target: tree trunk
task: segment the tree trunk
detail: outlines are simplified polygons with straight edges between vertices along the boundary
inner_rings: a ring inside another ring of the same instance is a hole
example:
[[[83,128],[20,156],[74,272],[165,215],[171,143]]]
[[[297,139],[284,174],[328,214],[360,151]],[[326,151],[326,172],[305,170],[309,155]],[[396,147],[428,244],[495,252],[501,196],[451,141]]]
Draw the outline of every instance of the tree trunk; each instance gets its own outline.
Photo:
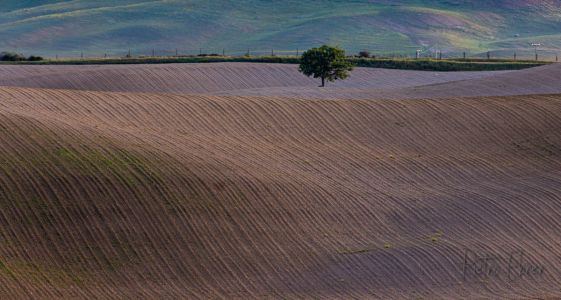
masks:
[[[320,79],[322,79],[322,83],[321,87],[325,87],[325,77],[321,76],[323,77]]]

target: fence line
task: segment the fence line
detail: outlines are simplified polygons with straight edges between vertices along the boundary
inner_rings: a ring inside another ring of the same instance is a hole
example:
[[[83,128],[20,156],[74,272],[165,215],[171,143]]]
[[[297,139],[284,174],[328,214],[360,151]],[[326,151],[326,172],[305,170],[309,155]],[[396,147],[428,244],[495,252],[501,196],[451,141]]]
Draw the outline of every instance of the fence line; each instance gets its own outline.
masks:
[[[171,57],[216,56],[299,56],[307,49],[303,47],[290,50],[286,50],[272,48],[266,49],[255,49],[251,48],[245,49],[210,48],[184,49],[179,48],[169,49],[134,50],[132,49],[107,51],[101,53],[95,53],[82,51],[64,52],[65,55],[55,54],[47,57],[51,59],[110,59],[131,57],[130,58]],[[509,53],[503,50],[480,53],[471,53],[471,51],[451,52],[446,52],[438,50],[416,51],[411,51],[408,53],[400,51],[395,53],[364,50],[360,52],[368,53],[370,57],[377,58],[410,59],[425,59],[430,58],[439,60],[454,59],[503,59],[520,60],[559,61],[559,55],[554,52],[545,50],[536,52],[533,50],[513,50]],[[359,56],[359,52],[354,53],[353,51],[346,51],[347,55],[352,56]]]

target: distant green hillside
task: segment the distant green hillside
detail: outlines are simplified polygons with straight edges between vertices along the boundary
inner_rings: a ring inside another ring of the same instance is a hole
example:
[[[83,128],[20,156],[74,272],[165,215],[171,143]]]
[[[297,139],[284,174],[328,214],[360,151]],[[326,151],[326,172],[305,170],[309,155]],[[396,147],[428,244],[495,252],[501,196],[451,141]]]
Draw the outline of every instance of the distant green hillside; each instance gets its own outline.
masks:
[[[158,55],[172,55],[177,47],[180,53],[193,54],[199,51],[221,53],[225,47],[227,54],[243,54],[249,49],[252,54],[269,53],[273,48],[279,51],[295,51],[324,43],[339,45],[352,52],[367,49],[373,52],[411,54],[417,49],[434,50],[477,53],[496,49],[500,53],[511,53],[513,49],[531,51],[530,43],[539,42],[543,44],[542,50],[552,52],[561,47],[561,0],[464,0],[437,0],[431,1],[409,0],[290,0],[280,1],[258,0],[138,0],[84,0],[60,1],[4,0],[0,6],[0,49],[49,56],[79,56],[82,51],[86,56],[117,55],[125,55],[130,48],[135,54],[150,54],[154,48]]]

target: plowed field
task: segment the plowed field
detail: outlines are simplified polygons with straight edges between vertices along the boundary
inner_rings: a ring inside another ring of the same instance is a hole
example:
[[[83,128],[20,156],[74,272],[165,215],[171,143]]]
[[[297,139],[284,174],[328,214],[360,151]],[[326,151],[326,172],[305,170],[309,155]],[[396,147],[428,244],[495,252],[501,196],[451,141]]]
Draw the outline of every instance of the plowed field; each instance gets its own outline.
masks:
[[[333,85],[331,94],[313,87],[316,82],[294,76],[292,66],[205,65],[201,66],[157,66],[146,75],[140,66],[89,67],[82,72],[63,66],[38,67],[0,66],[0,160],[0,299],[57,298],[117,299],[132,298],[246,299],[251,298],[359,298],[394,299],[561,298],[561,95],[557,95],[560,77],[527,74],[557,74],[559,65],[510,73],[441,73],[445,80],[432,73],[422,73],[415,83],[407,80],[409,72],[359,69],[354,79]],[[312,91],[310,95],[265,93],[280,87]],[[403,79],[402,83],[376,81],[376,73]],[[358,89],[353,100],[345,100],[346,89]],[[258,95],[248,96],[243,90],[262,88]],[[196,73],[205,68],[213,69],[211,77]],[[211,95],[231,91],[242,95]]]

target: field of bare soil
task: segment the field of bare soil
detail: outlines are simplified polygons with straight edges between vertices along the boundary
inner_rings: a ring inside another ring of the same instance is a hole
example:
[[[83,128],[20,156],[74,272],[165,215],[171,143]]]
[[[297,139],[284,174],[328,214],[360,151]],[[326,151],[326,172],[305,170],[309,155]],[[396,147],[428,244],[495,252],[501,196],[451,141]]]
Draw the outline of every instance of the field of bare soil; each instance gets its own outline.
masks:
[[[278,64],[236,63],[193,63],[195,64],[95,65],[60,66],[54,65],[37,66],[29,65],[0,65],[0,86],[10,86],[41,88],[121,92],[191,94],[230,93],[241,95],[264,95],[287,96],[291,95],[304,96],[306,91],[316,91],[319,81],[311,79],[299,73],[297,65]],[[327,93],[335,88],[340,94],[349,91],[365,92],[373,89],[410,87],[480,78],[509,73],[509,71],[471,72],[428,72],[365,68],[357,68],[348,81],[331,83]],[[276,89],[286,89],[277,93]]]
[[[349,81],[338,82],[323,90],[314,86],[318,83],[299,75],[293,65],[210,64],[206,65],[70,66],[0,66],[0,299],[55,298],[121,299],[130,298],[246,299],[250,298],[497,299],[530,298],[553,299],[561,297],[561,91],[560,64],[514,72],[475,73],[446,73],[357,69]]]

